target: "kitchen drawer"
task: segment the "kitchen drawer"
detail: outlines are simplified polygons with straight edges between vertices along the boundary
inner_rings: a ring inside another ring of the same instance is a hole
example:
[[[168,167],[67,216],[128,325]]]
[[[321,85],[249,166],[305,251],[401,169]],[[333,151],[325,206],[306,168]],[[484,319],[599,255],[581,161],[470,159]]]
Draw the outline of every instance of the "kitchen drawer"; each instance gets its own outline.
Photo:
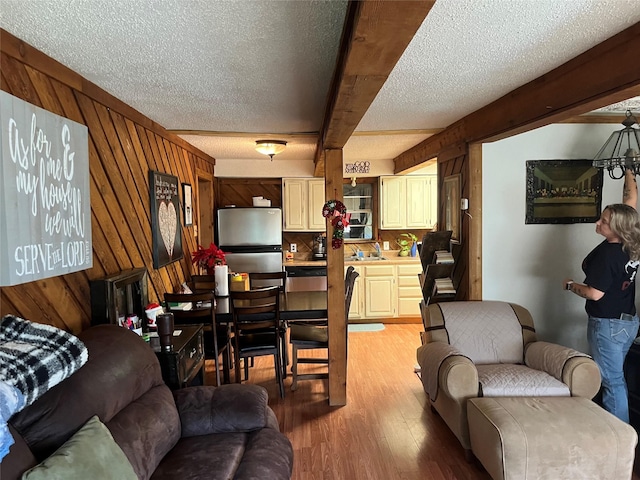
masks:
[[[401,287],[415,287],[421,292],[420,288],[419,287],[419,279],[418,274],[414,274],[416,275],[406,276],[398,276],[398,286]],[[421,296],[421,293],[420,294],[417,296]]]
[[[399,277],[404,276],[412,276],[417,277],[418,274],[422,272],[422,267],[421,263],[410,263],[412,264],[397,265],[397,273]]]
[[[365,277],[378,276],[390,276],[395,277],[395,265],[386,264],[384,265],[377,264],[375,265],[370,265],[364,266]]]
[[[398,298],[413,298],[422,299],[422,291],[419,285],[404,286],[399,283],[398,294]]]
[[[201,328],[185,345],[185,346],[180,352],[179,364],[180,366],[180,378],[184,381],[188,381],[200,363],[204,360],[203,335],[203,331]]]

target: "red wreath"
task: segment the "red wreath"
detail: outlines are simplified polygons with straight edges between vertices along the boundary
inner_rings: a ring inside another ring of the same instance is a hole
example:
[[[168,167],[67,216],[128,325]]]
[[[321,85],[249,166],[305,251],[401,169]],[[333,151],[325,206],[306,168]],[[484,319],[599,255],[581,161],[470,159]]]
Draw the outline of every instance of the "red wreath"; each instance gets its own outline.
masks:
[[[344,228],[349,225],[349,222],[351,214],[348,214],[345,206],[341,201],[335,200],[329,200],[323,207],[322,213],[323,217],[330,219],[331,223],[334,228],[332,243],[332,249],[338,249],[342,246],[344,235]]]

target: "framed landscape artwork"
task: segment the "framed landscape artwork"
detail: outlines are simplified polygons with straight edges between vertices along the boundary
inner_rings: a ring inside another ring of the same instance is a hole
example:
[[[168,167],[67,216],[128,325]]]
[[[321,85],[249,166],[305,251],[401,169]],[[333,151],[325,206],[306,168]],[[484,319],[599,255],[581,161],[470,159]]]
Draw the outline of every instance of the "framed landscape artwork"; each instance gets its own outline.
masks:
[[[603,170],[592,166],[592,160],[584,160],[530,160],[526,162],[526,224],[557,224],[580,223],[595,223],[599,218],[601,211],[603,176]]]
[[[156,269],[173,262],[183,257],[181,232],[179,190],[177,177],[159,172],[149,171],[149,178],[152,237],[153,264]]]

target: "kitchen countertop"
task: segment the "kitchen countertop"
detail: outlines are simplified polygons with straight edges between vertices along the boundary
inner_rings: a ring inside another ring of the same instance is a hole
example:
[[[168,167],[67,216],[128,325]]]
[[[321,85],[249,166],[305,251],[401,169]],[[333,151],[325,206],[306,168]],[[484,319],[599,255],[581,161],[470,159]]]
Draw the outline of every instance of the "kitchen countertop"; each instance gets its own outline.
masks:
[[[283,262],[284,267],[285,266],[313,266],[322,267],[327,265],[327,264],[326,260],[295,260],[295,259],[292,261],[287,261]]]
[[[350,261],[345,260],[345,265],[367,265],[371,264],[375,265],[380,263],[389,264],[401,264],[420,263],[420,256],[413,257],[409,256],[398,256],[397,251],[389,251],[386,255],[383,250],[382,255],[386,260],[363,260],[348,260]]]
[[[365,261],[357,260],[345,260],[345,265],[352,265],[375,264],[381,263],[396,264],[420,263],[420,256],[413,257],[409,256],[402,257],[398,255],[398,251],[389,250],[391,251],[383,251],[382,254],[385,260],[363,260]],[[326,266],[327,262],[323,260],[301,260],[295,259],[292,261],[287,261],[283,262],[283,266],[315,266],[319,267]]]

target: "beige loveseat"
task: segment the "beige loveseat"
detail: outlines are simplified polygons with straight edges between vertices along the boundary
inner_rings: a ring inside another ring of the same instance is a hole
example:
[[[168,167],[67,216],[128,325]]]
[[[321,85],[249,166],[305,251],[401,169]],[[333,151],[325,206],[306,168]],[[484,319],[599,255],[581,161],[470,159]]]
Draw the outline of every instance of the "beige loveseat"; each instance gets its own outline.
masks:
[[[417,349],[417,358],[421,368],[421,380],[433,408],[444,420],[459,440],[468,455],[471,447],[467,417],[467,400],[478,397],[512,397],[577,396],[592,399],[600,389],[600,375],[598,367],[590,357],[575,350],[551,343],[537,341],[532,317],[526,309],[516,304],[497,301],[472,301],[431,304],[424,309],[425,333],[422,346]]]

